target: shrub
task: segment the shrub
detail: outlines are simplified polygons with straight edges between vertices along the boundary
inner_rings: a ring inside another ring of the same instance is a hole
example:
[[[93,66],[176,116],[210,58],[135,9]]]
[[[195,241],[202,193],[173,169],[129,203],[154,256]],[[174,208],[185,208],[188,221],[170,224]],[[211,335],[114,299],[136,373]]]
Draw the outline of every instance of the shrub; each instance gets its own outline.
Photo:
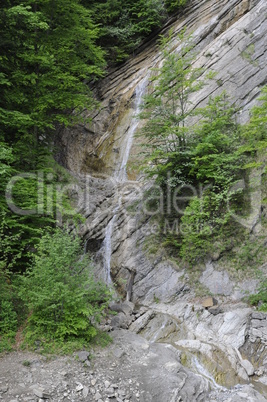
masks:
[[[86,255],[81,256],[81,248],[80,239],[58,228],[53,234],[47,233],[43,235],[34,257],[32,266],[23,277],[20,293],[30,312],[26,329],[28,340],[41,336],[55,340],[64,340],[76,338],[82,338],[89,341],[97,334],[92,322],[100,317],[110,298],[110,292],[105,285],[94,280],[92,264]]]
[[[13,287],[10,281],[8,272],[4,268],[0,261],[0,353],[4,350],[11,350],[18,324],[17,315],[14,304],[14,294]]]

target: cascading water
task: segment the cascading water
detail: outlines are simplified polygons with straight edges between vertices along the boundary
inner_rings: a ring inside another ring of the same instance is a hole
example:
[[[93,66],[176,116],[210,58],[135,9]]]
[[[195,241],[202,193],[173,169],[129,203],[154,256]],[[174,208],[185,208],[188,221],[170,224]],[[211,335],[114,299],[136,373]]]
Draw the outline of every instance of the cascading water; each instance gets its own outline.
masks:
[[[114,175],[116,182],[121,183],[125,182],[127,179],[127,173],[126,169],[133,141],[134,135],[138,127],[139,123],[137,116],[135,116],[139,114],[142,101],[147,85],[149,76],[145,76],[137,85],[135,91],[135,95],[134,114],[133,121],[125,136],[125,140],[122,146],[122,152],[123,150],[122,159],[119,168]],[[104,263],[105,281],[110,287],[112,283],[110,271],[111,271],[112,240],[112,236],[115,222],[117,217],[117,213],[121,206],[121,196],[120,196],[117,204],[113,211],[113,216],[107,226],[105,230],[105,236],[102,248],[102,254],[104,258]]]
[[[202,377],[206,378],[210,383],[214,389],[222,390],[226,390],[228,389],[218,384],[217,383],[213,377],[205,368],[199,361],[196,356],[192,356],[192,360],[191,361],[195,369],[196,373],[197,373]]]
[[[105,231],[105,236],[103,244],[103,248],[104,252],[103,254],[104,258],[105,280],[106,284],[110,286],[112,282],[110,272],[110,268],[112,249],[111,239],[113,228],[114,222],[116,218],[115,214],[108,224]]]
[[[115,179],[119,182],[123,182],[127,180],[127,174],[126,169],[133,141],[134,135],[140,122],[137,116],[140,112],[142,101],[147,85],[149,76],[145,76],[138,84],[135,90],[135,97],[136,95],[134,107],[135,111],[135,116],[133,117],[133,121],[126,135],[121,163],[119,168],[115,175]]]
[[[168,317],[166,316],[164,319],[164,320],[160,328],[155,332],[153,337],[151,338],[150,342],[153,343],[157,341],[159,339],[162,334],[162,332],[165,328],[168,321]]]

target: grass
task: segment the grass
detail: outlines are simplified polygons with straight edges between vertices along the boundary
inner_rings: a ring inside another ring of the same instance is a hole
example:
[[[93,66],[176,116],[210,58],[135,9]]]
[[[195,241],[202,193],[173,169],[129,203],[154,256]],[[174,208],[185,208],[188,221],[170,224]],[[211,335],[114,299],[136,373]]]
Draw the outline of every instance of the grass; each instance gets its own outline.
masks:
[[[254,44],[250,44],[245,50],[241,52],[241,54],[242,58],[246,60],[251,64],[256,67],[258,66],[258,62],[254,60],[253,59],[252,57],[255,52],[255,46]]]
[[[81,350],[89,350],[96,346],[105,347],[112,343],[112,338],[105,332],[97,330],[96,334],[89,342],[88,339],[72,337],[68,339],[55,339],[49,338],[41,334],[30,334],[24,333],[23,339],[20,346],[20,349],[25,350],[30,350],[46,356],[53,355],[71,355],[75,352]]]
[[[6,352],[10,352],[14,349],[15,343],[15,335],[11,335],[7,334],[8,335],[4,335],[0,336],[0,353]]]

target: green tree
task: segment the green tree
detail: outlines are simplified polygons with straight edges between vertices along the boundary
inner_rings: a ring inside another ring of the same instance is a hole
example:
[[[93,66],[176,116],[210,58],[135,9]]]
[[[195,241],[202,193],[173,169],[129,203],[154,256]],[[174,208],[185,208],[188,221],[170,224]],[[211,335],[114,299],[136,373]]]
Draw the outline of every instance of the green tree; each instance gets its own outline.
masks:
[[[166,17],[166,13],[162,1],[158,0],[136,0],[138,1],[127,0],[123,2],[116,0],[99,1],[88,4],[88,0],[84,0],[83,4],[92,10],[95,21],[101,25],[101,37],[99,42],[101,46],[107,49],[109,62],[114,63],[124,61],[130,53],[134,51],[145,37],[154,29],[161,26],[162,22]]]
[[[244,176],[243,161],[239,151],[242,142],[240,128],[236,122],[235,115],[237,111],[230,103],[225,93],[210,99],[206,107],[201,109],[194,109],[194,105],[190,101],[192,94],[205,84],[199,79],[202,70],[192,68],[193,55],[191,41],[185,40],[184,33],[181,37],[181,44],[179,52],[170,52],[168,48],[163,49],[164,61],[156,76],[152,78],[149,94],[145,97],[141,118],[146,120],[140,134],[144,139],[142,146],[146,157],[144,170],[148,176],[156,180],[160,185],[165,195],[164,218],[168,218],[170,225],[176,220],[180,219],[182,230],[179,234],[167,233],[162,233],[164,245],[173,246],[175,251],[183,258],[192,262],[205,258],[208,252],[213,253],[227,248],[230,240],[229,233],[237,230],[231,223],[231,214],[235,209],[241,209],[244,203],[242,190],[232,191],[234,184]],[[197,116],[198,122],[194,125],[188,125],[192,118]],[[228,211],[228,200],[231,192],[231,211]],[[171,207],[168,203],[170,194],[173,201]]]
[[[192,52],[193,46],[190,40],[185,38],[184,32],[179,36],[180,42],[180,48],[175,52],[170,52],[169,38],[162,40],[162,51],[164,58],[163,66],[156,70],[156,74],[151,80],[149,88],[150,94],[144,97],[143,110],[139,117],[146,120],[140,135],[144,138],[143,146],[145,158],[145,170],[149,177],[155,177],[160,184],[167,183],[168,176],[172,176],[168,183],[171,187],[189,181],[189,168],[188,163],[190,156],[191,146],[194,141],[192,133],[192,128],[187,125],[188,118],[193,115],[190,99],[190,95],[202,88],[203,82],[198,79],[202,71],[201,69],[193,68],[191,64],[194,56]]]
[[[4,350],[10,350],[16,333],[18,322],[17,312],[15,311],[17,298],[16,295],[16,291],[12,284],[10,272],[5,268],[5,262],[2,257],[0,261],[0,353]],[[0,226],[0,236],[2,231]],[[1,241],[1,235],[0,238]]]
[[[243,167],[243,160],[239,153],[241,142],[240,126],[236,122],[235,115],[236,109],[231,106],[225,93],[214,98],[210,98],[207,107],[198,110],[201,119],[195,130],[195,143],[190,156],[190,175],[194,183],[201,183],[204,190],[198,197],[193,197],[186,208],[181,219],[183,226],[187,228],[182,238],[181,255],[184,259],[196,262],[201,259],[205,259],[207,255],[220,252],[228,248],[236,226],[232,221],[232,211],[241,209],[244,204],[244,194],[242,189],[233,191],[234,184],[244,176]],[[231,212],[228,205],[231,193]]]
[[[240,127],[237,123],[235,117],[237,109],[230,105],[229,99],[225,92],[220,95],[213,98],[210,98],[206,107],[197,111],[201,119],[195,130],[195,135],[194,137],[195,145],[191,155],[191,166],[190,175],[199,181],[204,184],[211,184],[219,190],[229,186],[239,178],[242,166],[242,159],[237,151],[240,147],[241,141]]]
[[[29,0],[21,4],[2,10],[0,26],[2,44],[1,48],[2,100],[0,104],[1,122],[0,127],[6,141],[16,142],[16,149],[22,159],[25,152],[28,157],[24,162],[28,164],[31,159],[30,168],[34,163],[35,157],[42,145],[48,146],[57,123],[67,125],[78,117],[80,111],[92,105],[92,98],[86,82],[102,73],[101,69],[104,64],[102,51],[94,44],[97,37],[97,30],[91,21],[89,13],[75,0],[64,2],[42,1],[37,3]]]
[[[92,321],[98,319],[110,299],[110,293],[106,286],[94,280],[92,265],[86,254],[81,257],[82,252],[80,239],[58,228],[52,235],[48,233],[43,235],[37,248],[37,252],[34,256],[32,266],[23,277],[19,293],[28,308],[30,313],[27,323],[28,339],[32,339],[36,336],[41,336],[47,339],[62,340],[81,338],[89,341],[97,334]]]
[[[178,10],[179,10],[185,6],[188,2],[188,0],[165,0],[164,3],[166,8],[169,13],[172,13]]]
[[[93,1],[83,0],[82,4],[92,11],[92,16],[96,22],[101,26],[101,36],[99,42],[103,48],[107,50],[109,63],[116,63],[124,61],[132,52],[134,52],[144,39],[149,35],[157,32],[167,18],[168,14],[181,9],[186,4],[188,0],[174,0],[170,1],[154,0],[126,0],[122,2],[118,0],[109,0]]]
[[[62,176],[62,171],[53,159],[53,145],[55,132],[59,127],[70,125],[81,119],[80,112],[95,105],[89,87],[89,82],[102,75],[104,64],[103,52],[96,44],[98,29],[92,21],[89,11],[82,7],[78,0],[58,1],[38,1],[28,0],[23,2],[15,1],[6,1],[0,8],[0,85],[1,89],[0,110],[0,160],[3,164],[2,171],[0,165],[1,183],[0,203],[3,222],[1,237],[1,255],[10,269],[16,265],[16,270],[24,270],[28,260],[28,253],[34,251],[35,244],[39,241],[41,228],[57,223],[53,214],[56,207],[55,197],[51,200],[46,199],[43,210],[51,209],[53,213],[16,214],[9,209],[5,199],[5,188],[12,175],[26,172],[33,175],[18,181],[13,189],[13,197],[16,204],[22,210],[36,209],[38,205],[38,181],[34,176],[40,170],[45,178],[43,183],[45,195],[47,186],[56,185]],[[45,207],[52,202],[52,208]],[[54,179],[46,179],[52,175]]]
[[[242,133],[246,143],[242,146],[240,151],[245,155],[247,162],[244,167],[250,171],[253,169],[257,169],[261,172],[262,176],[261,193],[262,191],[262,213],[261,220],[262,225],[266,230],[266,211],[267,207],[266,178],[266,174],[267,170],[266,165],[267,137],[267,85],[262,90],[261,96],[258,99],[258,104],[252,108],[249,124],[245,125]],[[259,285],[258,293],[250,297],[251,304],[258,306],[260,310],[267,311],[267,281],[265,277],[263,277]],[[265,250],[266,244],[264,240],[263,247]]]
[[[263,169],[266,169],[266,159],[267,137],[267,86],[263,86],[261,96],[258,98],[259,104],[253,107],[251,113],[250,120],[248,124],[244,126],[243,132],[244,144],[240,149],[240,153],[249,156],[250,160],[248,162],[245,166],[247,168],[254,168],[263,167]]]

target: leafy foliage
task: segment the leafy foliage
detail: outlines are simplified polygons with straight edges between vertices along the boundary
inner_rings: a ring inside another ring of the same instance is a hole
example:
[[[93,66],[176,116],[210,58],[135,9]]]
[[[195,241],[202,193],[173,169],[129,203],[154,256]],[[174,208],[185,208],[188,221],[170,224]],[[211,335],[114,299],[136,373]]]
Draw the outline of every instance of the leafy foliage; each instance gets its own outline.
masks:
[[[1,39],[2,43],[0,56],[1,60],[1,82],[2,102],[0,102],[1,124],[0,128],[6,141],[16,139],[16,147],[21,159],[27,154],[27,163],[29,163],[29,155],[32,154],[34,163],[40,151],[36,145],[47,145],[50,139],[49,135],[57,123],[68,125],[83,107],[90,107],[92,101],[87,87],[84,83],[85,79],[90,80],[94,76],[101,76],[101,68],[104,64],[102,51],[94,43],[97,36],[97,29],[92,24],[89,13],[75,1],[63,2],[39,2],[29,1],[2,10],[0,25]],[[76,114],[71,113],[75,108]]]
[[[193,68],[191,64],[193,57],[192,50],[193,46],[189,39],[186,39],[183,32],[179,37],[181,45],[178,52],[170,52],[168,42],[169,38],[162,40],[162,51],[164,56],[164,60],[162,68],[156,70],[156,75],[152,78],[149,92],[152,93],[144,98],[143,110],[140,117],[146,121],[141,134],[145,139],[143,146],[144,150],[145,160],[148,166],[145,170],[149,177],[155,177],[157,181],[161,184],[168,181],[168,176],[171,175],[171,186],[184,183],[188,180],[188,162],[190,157],[191,147],[194,139],[190,132],[192,130],[187,126],[186,121],[193,114],[189,96],[202,87],[203,83],[197,79],[203,70]]]
[[[17,326],[22,323],[16,319],[23,316],[18,305],[23,305],[17,295],[17,288],[14,284],[14,273],[24,273],[34,260],[34,265],[25,278],[23,290],[30,283],[41,291],[44,279],[50,287],[49,291],[55,298],[48,306],[49,317],[44,314],[45,306],[40,307],[49,295],[39,292],[38,309],[34,303],[33,288],[29,289],[27,303],[34,312],[29,320],[30,325],[36,324],[37,331],[43,331],[46,325],[52,335],[52,314],[57,322],[57,337],[84,336],[89,339],[95,332],[87,317],[95,316],[98,310],[97,292],[102,292],[100,285],[94,284],[92,279],[84,281],[91,296],[86,298],[83,287],[77,285],[77,297],[70,298],[77,276],[67,262],[64,280],[70,275],[69,281],[61,300],[64,306],[62,315],[57,316],[58,306],[53,290],[48,263],[44,272],[38,271],[42,264],[35,254],[37,249],[45,257],[38,245],[44,229],[56,227],[59,218],[61,224],[69,213],[73,216],[65,185],[69,183],[69,176],[53,161],[54,141],[55,133],[62,127],[71,125],[80,120],[83,111],[96,105],[90,90],[90,85],[104,74],[106,48],[109,60],[121,61],[154,29],[160,25],[167,15],[162,2],[158,0],[119,1],[41,0],[37,2],[33,0],[2,0],[0,11],[0,87],[1,91],[0,108],[0,217],[0,331],[2,345],[9,347]],[[77,269],[81,269],[81,276],[87,270],[75,260],[73,251],[71,261]],[[42,250],[52,245],[45,236],[41,243]],[[59,260],[54,257],[54,261],[63,269]],[[76,314],[71,316],[70,311],[76,308]],[[61,289],[62,284],[58,283],[57,292]],[[50,253],[56,253],[56,249],[52,248]],[[60,236],[57,230],[54,236]],[[63,252],[58,248],[57,253]]]
[[[202,194],[190,201],[181,219],[182,224],[190,228],[183,237],[182,243],[181,254],[185,259],[196,262],[206,256],[207,251],[211,254],[217,251],[223,251],[228,245],[227,239],[231,225],[232,213],[235,207],[240,209],[243,203],[242,190],[233,190],[235,182],[242,178],[243,173],[242,168],[243,160],[238,152],[240,145],[240,130],[234,119],[235,109],[231,107],[227,101],[225,93],[219,96],[209,100],[207,107],[199,111],[202,120],[195,132],[195,143],[190,156],[190,170],[189,175],[194,183],[200,182],[205,186]],[[229,211],[228,204],[231,195],[231,211]]]
[[[18,324],[17,313],[15,310],[14,301],[14,291],[13,287],[10,282],[10,276],[9,274],[0,263],[0,353],[4,350],[10,350],[14,339]]]
[[[190,173],[199,180],[204,183],[208,182],[220,188],[229,185],[229,182],[234,182],[239,175],[242,163],[239,155],[236,151],[238,150],[240,143],[240,129],[235,120],[236,109],[232,107],[226,94],[222,93],[221,95],[209,99],[207,107],[198,110],[198,114],[202,117],[198,126],[195,130],[195,148],[192,153],[192,165]]]
[[[266,161],[267,139],[267,85],[262,89],[262,93],[259,99],[260,103],[252,109],[250,121],[244,128],[243,135],[245,139],[245,143],[243,147],[241,147],[241,152],[245,154],[248,160],[245,166],[248,169],[256,169],[261,171],[263,176],[265,175],[265,182],[263,178],[264,189],[266,193]],[[260,310],[267,311],[267,280],[265,276],[260,283],[258,294],[251,296],[249,300],[254,305],[258,305]],[[265,211],[265,217],[266,215],[266,198],[262,200],[262,207]],[[264,241],[263,246],[265,252],[266,243]],[[258,250],[256,254],[260,254]]]
[[[188,0],[174,0],[170,1],[154,0],[126,0],[122,2],[118,0],[109,0],[93,1],[92,7],[88,0],[83,0],[83,4],[92,10],[93,19],[101,26],[101,37],[99,43],[107,50],[109,62],[111,63],[124,61],[140,44],[144,38],[148,36],[154,30],[160,27],[167,17],[169,12],[173,12],[179,10],[186,4]]]
[[[90,108],[94,104],[87,83],[93,79],[102,75],[104,64],[103,51],[95,44],[98,34],[98,29],[92,22],[89,11],[80,5],[79,0],[57,1],[38,1],[28,0],[23,2],[7,2],[1,7],[0,18],[0,85],[1,89],[0,110],[0,172],[1,178],[0,191],[0,200],[2,223],[0,253],[0,260],[4,260],[8,269],[24,270],[28,260],[28,253],[33,251],[40,238],[40,230],[47,226],[55,225],[55,210],[59,208],[60,190],[51,194],[50,187],[58,188],[59,182],[66,183],[66,174],[63,181],[60,169],[54,161],[52,155],[55,130],[60,125],[69,125],[80,119],[79,114],[85,107]],[[15,175],[19,175],[9,190],[9,205],[7,205],[5,194],[9,180]],[[40,190],[45,196],[40,198]],[[67,196],[63,196],[63,204]],[[30,210],[30,214],[25,212]]]
[[[49,339],[67,340],[74,338],[82,338],[89,341],[97,334],[92,322],[100,317],[110,298],[110,292],[104,285],[94,281],[92,266],[86,255],[81,257],[81,250],[80,239],[58,229],[52,234],[44,234],[37,248],[37,252],[34,257],[32,266],[23,277],[19,292],[30,312],[27,325],[27,340],[37,336]]]
[[[210,255],[219,254],[232,247],[236,235],[240,229],[238,221],[234,221],[233,214],[244,216],[249,212],[248,192],[248,175],[253,167],[265,166],[266,146],[266,89],[263,88],[262,103],[253,110],[250,124],[243,129],[236,122],[236,109],[230,102],[226,93],[210,98],[206,107],[196,110],[190,102],[190,96],[203,85],[199,78],[201,71],[193,69],[190,63],[192,59],[192,46],[184,37],[180,37],[181,45],[179,53],[169,53],[168,48],[168,39],[163,52],[165,57],[162,68],[156,71],[157,75],[152,78],[149,95],[145,97],[143,109],[140,117],[145,120],[140,136],[144,137],[143,147],[146,158],[143,168],[148,177],[152,177],[161,187],[165,203],[163,211],[164,229],[161,233],[163,244],[173,247],[174,252],[187,261],[194,264]],[[180,229],[176,234],[166,231],[166,218],[170,227],[174,227],[175,221],[180,221]],[[195,125],[189,124],[196,114],[199,120]],[[247,185],[237,186],[241,179]],[[172,199],[171,208],[168,202]]]
[[[262,168],[266,170],[266,160],[267,138],[267,86],[262,88],[262,93],[258,100],[259,100],[259,104],[253,108],[251,112],[251,116],[250,120],[248,124],[244,126],[243,132],[244,144],[240,149],[240,153],[246,155],[250,157],[248,163],[246,163],[245,168]]]
[[[165,6],[168,12],[171,13],[175,12],[176,11],[185,6],[188,2],[188,0],[165,0]]]
[[[251,304],[259,307],[259,310],[263,311],[267,311],[267,282],[266,280],[260,285],[258,293],[249,297],[249,301]]]

